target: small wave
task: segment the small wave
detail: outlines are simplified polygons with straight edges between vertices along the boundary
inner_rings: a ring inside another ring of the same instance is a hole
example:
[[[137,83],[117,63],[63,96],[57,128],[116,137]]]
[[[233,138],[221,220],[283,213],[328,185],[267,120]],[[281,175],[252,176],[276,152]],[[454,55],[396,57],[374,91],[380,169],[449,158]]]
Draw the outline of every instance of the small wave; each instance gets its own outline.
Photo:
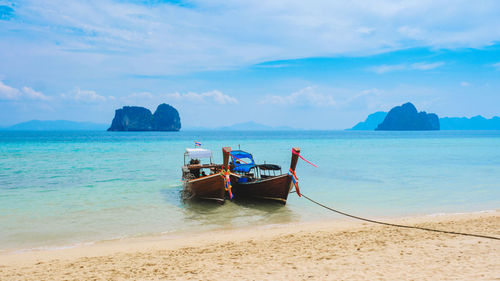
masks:
[[[111,179],[97,180],[94,182],[99,183],[112,182],[116,181],[120,181],[122,179],[118,178],[113,178]]]
[[[179,183],[175,182],[176,183],[168,183],[164,188],[172,189],[175,188],[180,188],[182,187],[182,183],[180,181]]]
[[[494,213],[498,211],[496,210],[482,210],[480,211],[463,212],[459,212],[445,213],[443,212],[426,215],[428,217],[435,217],[451,215],[462,215],[473,214],[490,213]]]
[[[95,244],[97,242],[85,242],[83,243],[79,243],[67,245],[59,246],[45,246],[22,249],[21,249],[13,251],[13,253],[22,253],[36,251],[52,251],[59,250],[70,249],[82,246],[87,246]],[[7,250],[3,250],[5,252],[7,252]],[[1,253],[2,251],[2,250],[0,250]]]

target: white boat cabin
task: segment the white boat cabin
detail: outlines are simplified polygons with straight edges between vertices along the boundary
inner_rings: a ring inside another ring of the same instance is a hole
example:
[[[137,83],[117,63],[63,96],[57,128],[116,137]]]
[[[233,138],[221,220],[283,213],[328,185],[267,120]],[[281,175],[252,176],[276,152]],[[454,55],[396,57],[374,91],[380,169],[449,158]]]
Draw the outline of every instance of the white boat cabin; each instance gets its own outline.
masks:
[[[201,164],[201,160],[204,159],[209,159],[209,162],[211,165],[212,161],[212,151],[208,149],[198,148],[186,148],[184,155],[184,165],[186,165],[186,161],[189,157],[189,161],[188,165],[191,164]]]
[[[221,170],[222,165],[218,164],[213,164],[212,159],[212,151],[208,149],[198,148],[186,148],[184,155],[184,159],[183,176],[184,179],[193,179],[217,173]]]

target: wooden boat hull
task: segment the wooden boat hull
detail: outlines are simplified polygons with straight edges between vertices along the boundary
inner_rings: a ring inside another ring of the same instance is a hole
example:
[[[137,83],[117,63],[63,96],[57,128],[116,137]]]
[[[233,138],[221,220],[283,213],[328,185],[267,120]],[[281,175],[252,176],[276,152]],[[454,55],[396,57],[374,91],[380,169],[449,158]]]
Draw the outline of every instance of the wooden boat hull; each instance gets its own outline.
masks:
[[[234,195],[235,199],[243,199],[247,198],[260,199],[271,200],[286,204],[287,198],[291,188],[291,178],[288,174],[284,174],[278,176],[261,179],[252,182],[244,183],[238,183],[236,178],[231,178],[232,184],[232,191]]]
[[[214,174],[199,178],[188,180],[184,182],[184,190],[192,197],[208,200],[212,200],[216,201],[220,203],[224,203],[225,197],[225,192],[224,181],[223,177],[219,174]]]

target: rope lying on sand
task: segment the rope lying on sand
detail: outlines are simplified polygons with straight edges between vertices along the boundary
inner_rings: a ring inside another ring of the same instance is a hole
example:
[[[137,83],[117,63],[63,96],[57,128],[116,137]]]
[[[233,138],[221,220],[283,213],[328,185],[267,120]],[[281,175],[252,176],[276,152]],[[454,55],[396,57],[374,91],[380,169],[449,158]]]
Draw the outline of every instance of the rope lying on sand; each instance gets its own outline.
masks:
[[[500,240],[500,238],[492,236],[483,235],[457,232],[433,229],[422,227],[397,224],[396,224],[379,221],[368,219],[352,215],[336,210],[320,203],[310,198],[303,193],[300,195],[313,203],[318,205],[324,208],[342,215],[350,217],[356,219],[373,223],[390,226],[404,228],[413,229],[417,229],[421,230],[441,233],[452,234],[456,235],[469,236],[481,238],[497,240]]]

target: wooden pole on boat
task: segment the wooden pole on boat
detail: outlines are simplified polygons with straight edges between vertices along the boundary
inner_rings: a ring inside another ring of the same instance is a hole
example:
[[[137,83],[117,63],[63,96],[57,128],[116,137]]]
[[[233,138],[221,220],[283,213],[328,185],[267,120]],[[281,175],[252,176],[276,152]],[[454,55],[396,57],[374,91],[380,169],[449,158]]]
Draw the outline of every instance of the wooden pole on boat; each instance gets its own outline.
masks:
[[[222,169],[230,170],[229,169],[229,156],[231,151],[231,147],[224,147],[222,148],[223,154],[223,164]]]
[[[296,176],[295,175],[295,171],[298,160],[298,159],[300,152],[300,148],[292,148],[292,154],[290,167],[289,178],[289,192],[291,191],[294,185],[294,181],[292,177]],[[300,197],[301,196],[299,191],[298,190],[298,186],[296,186],[297,191],[297,195]]]
[[[221,174],[223,176],[225,189],[228,193],[230,199],[233,199],[232,188],[231,182],[230,179],[229,156],[230,156],[231,148],[229,147],[224,147],[222,148],[223,154],[223,164]]]
[[[298,160],[298,159],[300,152],[300,148],[292,148],[293,151],[292,154],[290,168],[293,171],[295,171]],[[296,153],[293,153],[294,152]]]

